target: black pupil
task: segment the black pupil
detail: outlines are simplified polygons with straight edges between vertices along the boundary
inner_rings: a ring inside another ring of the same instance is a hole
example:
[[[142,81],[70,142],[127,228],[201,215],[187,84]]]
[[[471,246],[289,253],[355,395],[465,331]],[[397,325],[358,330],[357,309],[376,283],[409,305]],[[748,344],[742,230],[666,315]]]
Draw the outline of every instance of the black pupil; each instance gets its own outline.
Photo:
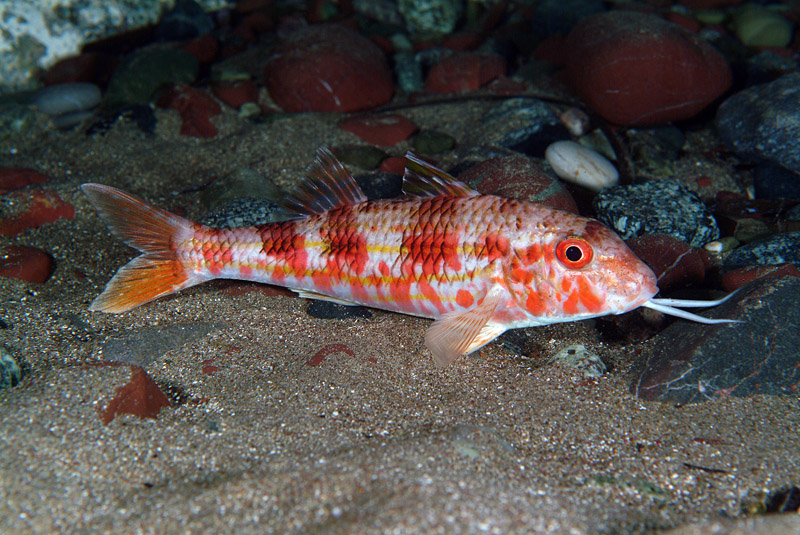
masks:
[[[565,254],[567,259],[572,262],[577,262],[581,260],[583,256],[582,250],[577,246],[572,245],[566,248]]]

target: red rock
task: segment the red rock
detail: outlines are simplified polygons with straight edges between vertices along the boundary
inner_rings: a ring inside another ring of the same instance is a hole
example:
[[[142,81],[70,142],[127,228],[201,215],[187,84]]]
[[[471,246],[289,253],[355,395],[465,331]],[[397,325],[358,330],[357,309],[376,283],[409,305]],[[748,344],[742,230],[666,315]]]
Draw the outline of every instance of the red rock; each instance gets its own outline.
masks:
[[[695,19],[677,12],[672,11],[664,15],[666,19],[685,28],[691,32],[695,33],[699,32],[701,28],[701,24]]]
[[[131,414],[140,418],[148,418],[155,419],[162,407],[171,407],[170,402],[150,376],[140,366],[131,366],[132,374],[130,381],[117,389],[115,396],[101,413],[101,421],[105,424],[109,424],[118,414]]]
[[[283,109],[290,112],[319,111],[349,112],[367,109],[386,103],[391,99],[394,89],[391,72],[386,63],[385,56],[375,44],[355,31],[340,25],[319,25],[296,31],[275,48],[265,67],[265,81],[273,100]]]
[[[220,100],[229,106],[238,109],[244,104],[250,102],[258,102],[258,88],[254,82],[250,80],[239,80],[241,81],[223,82],[217,82],[212,85],[212,93]]]
[[[63,59],[52,66],[43,74],[42,81],[46,86],[63,83],[86,82],[94,83],[104,87],[108,82],[119,61],[117,57],[110,54],[89,52],[80,55]]]
[[[567,75],[574,90],[593,110],[612,123],[633,126],[650,125],[691,118],[728,89],[732,81],[731,72],[725,60],[715,49],[687,30],[653,15],[627,11],[613,11],[588,17],[575,26],[568,36],[566,48],[568,52]]]
[[[339,123],[339,128],[354,134],[367,143],[380,146],[391,146],[407,139],[417,130],[417,126],[404,116],[392,114],[377,114],[379,115],[359,116],[346,119]]]
[[[711,267],[711,261],[706,252],[701,249],[693,247],[683,241],[668,235],[645,234],[627,241],[627,243],[637,256],[652,268],[658,280],[658,287],[663,291],[678,287],[699,285],[704,282],[706,273]]]
[[[459,51],[473,50],[479,46],[481,41],[480,35],[472,32],[463,32],[448,36],[442,41],[441,46],[448,49]]]
[[[62,218],[72,219],[74,215],[74,206],[64,201],[54,191],[40,190],[26,191],[11,192],[5,198],[14,209],[10,217],[0,220],[0,235],[12,237],[27,229],[35,228],[43,224],[53,222]]]
[[[475,91],[494,79],[504,74],[506,68],[505,61],[500,55],[466,52],[452,55],[440,61],[431,68],[425,81],[425,91],[436,93],[454,93],[466,91]]]
[[[31,247],[10,244],[0,248],[0,276],[20,279],[34,283],[44,283],[53,272],[55,265],[52,257],[44,251]]]
[[[790,276],[800,278],[800,270],[794,264],[784,263],[786,264],[773,265],[751,266],[737,269],[723,274],[721,278],[721,286],[726,291],[733,291],[742,287],[756,280],[764,278]]]
[[[180,131],[181,135],[203,138],[213,137],[217,134],[217,130],[210,121],[210,117],[217,115],[222,112],[219,103],[203,91],[184,84],[178,84],[165,91],[158,100],[158,105],[165,108],[177,110],[181,116],[182,124]]]
[[[382,161],[378,171],[392,173],[400,175],[403,175],[405,171],[406,161],[405,157],[401,156],[390,156]]]
[[[486,86],[487,90],[498,95],[512,95],[526,91],[528,89],[528,85],[524,82],[515,80],[507,77],[505,75],[501,75]]]
[[[216,38],[209,34],[204,34],[181,46],[180,48],[196,57],[200,63],[211,63],[216,57],[219,50],[219,43]]]
[[[557,179],[552,177],[534,161],[522,155],[493,158],[482,162],[471,167],[458,176],[459,180],[475,187],[480,193],[489,194],[533,202],[538,202],[559,209],[577,213],[577,207],[574,200]]]
[[[25,187],[29,185],[36,184],[47,181],[49,177],[32,169],[22,168],[0,168],[0,196],[11,191]]]

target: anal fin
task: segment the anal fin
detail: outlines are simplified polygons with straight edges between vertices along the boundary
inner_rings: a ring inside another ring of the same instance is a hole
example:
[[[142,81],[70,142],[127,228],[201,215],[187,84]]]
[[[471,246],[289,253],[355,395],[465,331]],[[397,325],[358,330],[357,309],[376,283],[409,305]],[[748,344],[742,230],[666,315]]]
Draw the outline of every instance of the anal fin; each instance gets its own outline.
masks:
[[[434,322],[425,334],[425,345],[432,353],[437,367],[445,367],[463,354],[467,354],[480,348],[494,339],[506,330],[505,326],[489,321],[503,298],[503,289],[499,286],[492,289],[479,306],[465,312],[447,314]]]

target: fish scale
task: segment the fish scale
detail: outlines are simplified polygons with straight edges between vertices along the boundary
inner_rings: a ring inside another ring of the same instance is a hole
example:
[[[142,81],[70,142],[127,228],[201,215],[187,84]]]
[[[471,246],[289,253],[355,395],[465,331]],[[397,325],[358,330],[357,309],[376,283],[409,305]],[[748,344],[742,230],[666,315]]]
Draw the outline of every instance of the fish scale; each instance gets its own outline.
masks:
[[[256,227],[220,230],[199,225],[149,205],[118,189],[97,184],[84,184],[82,188],[114,233],[143,253],[118,270],[101,295],[92,302],[91,310],[120,313],[165,295],[214,278],[239,279],[285,286],[305,297],[353,305],[362,305],[435,319],[424,340],[440,367],[485,345],[506,330],[626,312],[642,305],[699,322],[706,319],[671,307],[672,301],[651,299],[657,291],[655,274],[627,248],[620,238],[600,222],[539,204],[480,194],[409,152],[402,199],[367,201],[353,179],[329,151],[322,148],[308,173],[308,179],[284,200],[292,219]],[[681,301],[679,306],[699,306],[699,302]]]

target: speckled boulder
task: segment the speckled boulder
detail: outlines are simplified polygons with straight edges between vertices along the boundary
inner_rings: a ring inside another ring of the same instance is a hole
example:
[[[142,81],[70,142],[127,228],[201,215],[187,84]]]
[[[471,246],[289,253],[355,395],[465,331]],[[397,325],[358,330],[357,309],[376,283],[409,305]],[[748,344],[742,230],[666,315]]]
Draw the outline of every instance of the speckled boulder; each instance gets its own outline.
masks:
[[[391,99],[394,89],[391,72],[387,65],[383,52],[371,41],[350,28],[338,25],[322,25],[307,28],[297,31],[275,47],[265,66],[265,82],[273,100],[287,112],[319,111],[349,112],[367,109],[383,104]]]
[[[613,11],[589,17],[578,24],[570,33],[567,40],[567,73],[574,90],[590,107],[610,122],[634,126],[658,124],[691,118],[727,90],[732,81],[731,72],[724,58],[711,46],[684,28],[653,15],[626,11]]]
[[[777,265],[785,263],[790,263],[800,267],[800,232],[790,232],[775,235],[746,245],[735,250],[724,260],[722,270],[727,271],[749,266],[762,265]]]
[[[716,119],[716,126],[723,141],[742,157],[753,160],[768,160],[800,174],[800,146],[797,142],[800,137],[800,73],[790,73],[770,83],[754,86],[739,92],[727,99],[719,108]]]
[[[695,247],[699,247],[719,237],[719,229],[715,219],[699,197],[679,184],[666,181],[654,180],[639,184],[613,187],[602,190],[595,198],[593,204],[599,219],[612,228],[624,239],[634,238],[645,233],[669,235],[686,242]]]

